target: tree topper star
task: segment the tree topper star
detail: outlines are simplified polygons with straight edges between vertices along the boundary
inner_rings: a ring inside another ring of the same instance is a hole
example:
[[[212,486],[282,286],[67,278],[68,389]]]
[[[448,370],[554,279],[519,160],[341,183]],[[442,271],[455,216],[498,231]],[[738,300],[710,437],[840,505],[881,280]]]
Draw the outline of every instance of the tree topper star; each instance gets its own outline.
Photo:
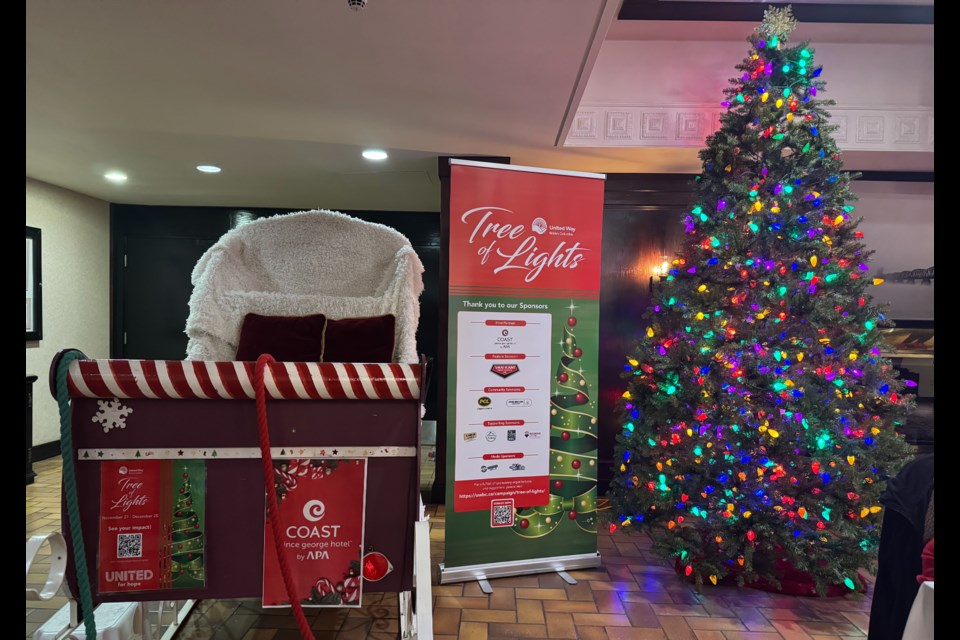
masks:
[[[764,13],[764,17],[762,23],[754,29],[766,38],[778,37],[782,41],[786,41],[797,25],[797,21],[793,16],[792,11],[792,7],[790,5],[780,8],[770,6]]]

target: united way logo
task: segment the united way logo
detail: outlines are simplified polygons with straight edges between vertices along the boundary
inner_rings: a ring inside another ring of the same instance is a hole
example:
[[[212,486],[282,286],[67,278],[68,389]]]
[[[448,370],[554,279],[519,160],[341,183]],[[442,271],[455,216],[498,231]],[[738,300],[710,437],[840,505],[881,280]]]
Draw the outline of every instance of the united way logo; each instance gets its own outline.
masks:
[[[548,230],[548,226],[546,221],[543,217],[538,217],[533,221],[531,225],[531,229],[538,234],[542,235]]]

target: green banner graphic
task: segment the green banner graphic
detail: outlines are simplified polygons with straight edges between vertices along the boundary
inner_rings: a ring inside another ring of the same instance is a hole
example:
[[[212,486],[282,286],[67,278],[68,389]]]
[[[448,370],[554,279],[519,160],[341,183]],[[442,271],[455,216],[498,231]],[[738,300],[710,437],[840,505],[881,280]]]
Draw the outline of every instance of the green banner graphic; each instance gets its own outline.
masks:
[[[597,301],[543,298],[451,297],[450,301],[450,344],[458,344],[458,313],[468,309],[530,309],[529,314],[549,314],[550,359],[549,378],[542,381],[549,389],[548,429],[544,429],[549,459],[547,504],[525,507],[517,501],[510,526],[496,526],[496,515],[490,509],[463,511],[455,510],[455,482],[447,482],[445,568],[450,567],[594,553],[596,549],[597,505],[597,381],[599,306]],[[448,421],[448,442],[453,447],[464,447],[464,428],[458,430],[455,418]],[[451,349],[449,358],[450,388],[457,389],[457,353]],[[447,478],[456,478],[455,455],[447,455]],[[448,393],[448,416],[456,416],[456,397]],[[522,438],[524,429],[519,427],[517,437]],[[519,367],[525,367],[525,360],[519,360]]]

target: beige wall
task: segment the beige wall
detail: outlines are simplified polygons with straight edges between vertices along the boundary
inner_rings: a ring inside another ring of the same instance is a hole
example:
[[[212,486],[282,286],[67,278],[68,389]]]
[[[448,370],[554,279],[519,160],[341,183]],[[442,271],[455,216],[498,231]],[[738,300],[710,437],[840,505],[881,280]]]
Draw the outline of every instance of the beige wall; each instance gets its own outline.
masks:
[[[107,358],[109,354],[109,203],[28,178],[26,184],[26,225],[41,228],[43,340],[26,344],[26,373],[39,376],[34,386],[34,412],[33,445],[59,440],[59,419],[56,403],[49,393],[47,380],[50,363],[56,352],[67,347],[78,348],[90,357]]]

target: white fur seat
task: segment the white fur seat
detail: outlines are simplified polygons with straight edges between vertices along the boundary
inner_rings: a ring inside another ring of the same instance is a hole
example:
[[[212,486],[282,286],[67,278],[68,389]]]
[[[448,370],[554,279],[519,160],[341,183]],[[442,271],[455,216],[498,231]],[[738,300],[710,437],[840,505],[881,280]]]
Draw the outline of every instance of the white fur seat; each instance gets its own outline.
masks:
[[[298,316],[322,313],[332,320],[393,314],[396,318],[393,362],[413,363],[418,360],[415,336],[419,320],[419,297],[423,290],[423,265],[406,237],[393,229],[332,211],[316,210],[260,219],[228,232],[201,257],[191,275],[193,289],[185,332],[188,336],[187,360],[233,361],[237,349],[242,321],[247,314]]]

